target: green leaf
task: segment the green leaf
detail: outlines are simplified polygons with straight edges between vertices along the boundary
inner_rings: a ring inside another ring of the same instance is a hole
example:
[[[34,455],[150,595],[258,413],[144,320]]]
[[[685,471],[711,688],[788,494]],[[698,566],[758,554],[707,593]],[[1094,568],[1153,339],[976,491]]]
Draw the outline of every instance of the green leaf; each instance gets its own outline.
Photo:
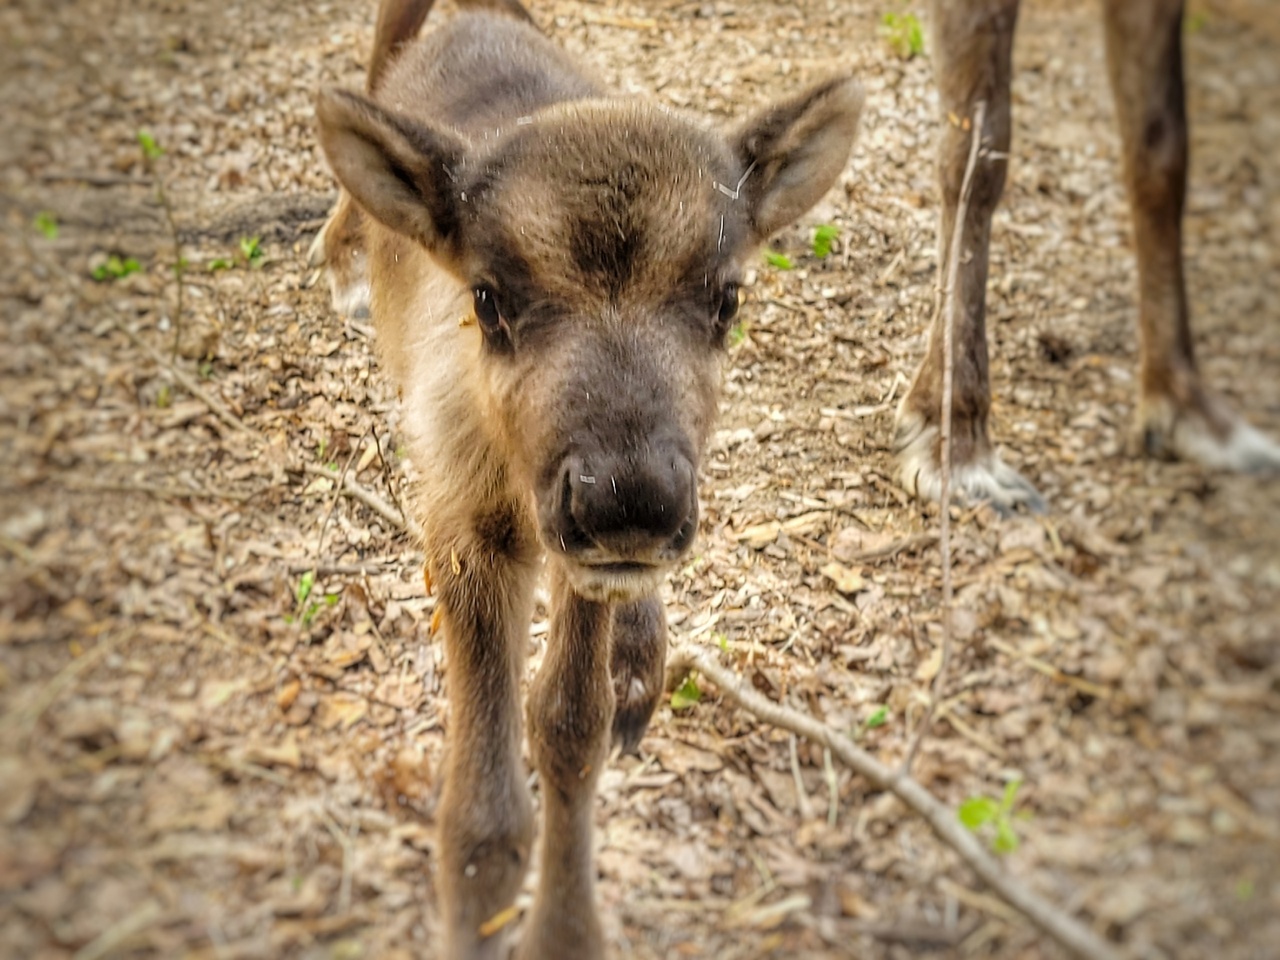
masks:
[[[296,590],[296,599],[299,606],[303,605],[310,595],[314,585],[315,577],[315,570],[308,570],[301,575]]]
[[[888,12],[883,15],[881,32],[892,50],[902,59],[909,59],[924,53],[924,35],[922,26],[917,16],[911,13]]]
[[[36,214],[33,220],[34,227],[48,240],[53,240],[57,238],[59,231],[59,227],[55,215],[48,211],[41,211]]]
[[[700,702],[701,692],[694,677],[691,673],[678,688],[671,694],[671,707],[677,710],[686,709]]]
[[[208,271],[213,272],[231,269],[233,265],[232,260],[225,258],[216,258],[208,263]]]
[[[259,266],[265,254],[261,247],[261,239],[259,236],[247,237],[240,237],[239,244],[240,252],[251,266]]]
[[[827,257],[831,251],[833,242],[840,232],[836,226],[829,224],[825,224],[817,227],[814,234],[812,245],[814,255],[820,259]]]
[[[771,265],[780,270],[789,270],[793,269],[794,265],[790,258],[784,254],[773,251],[766,251],[764,255],[765,260]]]
[[[1002,818],[996,824],[996,835],[992,845],[993,850],[999,854],[1011,853],[1017,849],[1020,841],[1010,822]]]
[[[729,648],[727,636],[723,634],[718,633],[713,636],[722,652],[727,652]]]
[[[159,145],[151,133],[145,130],[139,130],[136,135],[144,156],[148,161],[153,160],[164,154],[164,150]]]
[[[168,384],[163,384],[158,390],[156,398],[156,406],[161,409],[169,408],[171,401],[171,390]]]
[[[91,273],[92,278],[97,281],[116,280],[140,271],[141,267],[138,261],[132,257],[124,259],[114,254],[109,256],[106,262],[93,269]]]
[[[329,593],[324,596],[325,606],[332,607],[336,606],[340,599],[340,594],[336,593]]]
[[[960,820],[965,827],[972,831],[976,831],[980,827],[992,821],[998,814],[998,807],[992,799],[985,797],[971,797],[961,805],[958,812]]]
[[[730,329],[728,337],[728,343],[731,348],[739,346],[746,339],[746,330],[741,320]]]
[[[888,720],[888,707],[882,705],[871,714],[867,719],[864,724],[867,729],[874,729],[884,725]]]
[[[1011,811],[1016,800],[1016,796],[1021,784],[1020,780],[1015,779],[1006,784],[1000,808],[1002,813],[1006,814]]]

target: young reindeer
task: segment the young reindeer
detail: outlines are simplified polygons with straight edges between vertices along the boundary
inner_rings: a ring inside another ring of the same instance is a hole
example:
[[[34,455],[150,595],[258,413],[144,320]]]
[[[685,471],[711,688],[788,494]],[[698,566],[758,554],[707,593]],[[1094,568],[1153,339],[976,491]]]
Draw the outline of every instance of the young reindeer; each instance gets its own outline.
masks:
[[[740,271],[762,241],[814,205],[845,167],[861,107],[861,88],[848,76],[832,78],[771,106],[724,134],[646,100],[611,96],[541,34],[515,0],[458,1],[459,15],[417,39],[433,0],[384,0],[379,16],[366,96],[330,88],[318,100],[320,141],[345,195],[319,241],[341,309],[359,309],[366,281],[381,356],[402,392],[405,425],[420,478],[415,498],[446,646],[451,710],[440,828],[438,879],[448,960],[501,957],[499,927],[521,884],[532,844],[532,815],[521,760],[520,682],[540,559],[545,554],[551,587],[551,626],[545,658],[528,696],[528,734],[543,793],[541,883],[519,945],[522,958],[589,960],[603,955],[603,938],[594,907],[591,827],[596,779],[613,741],[635,747],[661,694],[667,630],[658,592],[665,575],[691,548],[698,521],[696,472],[716,410],[725,336],[737,309]]]

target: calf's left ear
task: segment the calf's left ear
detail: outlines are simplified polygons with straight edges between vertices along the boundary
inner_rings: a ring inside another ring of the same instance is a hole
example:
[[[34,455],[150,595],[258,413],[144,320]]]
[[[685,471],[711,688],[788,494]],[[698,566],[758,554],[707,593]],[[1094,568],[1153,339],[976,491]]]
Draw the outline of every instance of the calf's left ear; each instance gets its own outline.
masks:
[[[847,163],[865,99],[861,85],[849,75],[825,80],[792,97],[764,108],[730,133],[730,143],[747,173],[741,191],[750,206],[752,225],[758,241],[762,241],[809,210],[835,182]]]

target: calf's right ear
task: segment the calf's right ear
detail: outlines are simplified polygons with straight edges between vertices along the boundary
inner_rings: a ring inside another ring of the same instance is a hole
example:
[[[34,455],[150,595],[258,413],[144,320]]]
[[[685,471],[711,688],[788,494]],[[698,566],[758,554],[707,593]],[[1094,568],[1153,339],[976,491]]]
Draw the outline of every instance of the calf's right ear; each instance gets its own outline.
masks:
[[[457,249],[461,196],[452,179],[464,156],[465,146],[456,136],[430,128],[387,110],[361,95],[332,88],[321,91],[317,104],[320,143],[338,181],[369,215],[393,230],[416,241],[432,253],[446,258]]]
[[[759,242],[806,213],[836,181],[848,160],[865,99],[860,85],[850,76],[837,76],[821,82],[794,96],[765,108],[738,126],[731,136],[731,143],[747,172],[742,188],[750,207],[752,224]]]

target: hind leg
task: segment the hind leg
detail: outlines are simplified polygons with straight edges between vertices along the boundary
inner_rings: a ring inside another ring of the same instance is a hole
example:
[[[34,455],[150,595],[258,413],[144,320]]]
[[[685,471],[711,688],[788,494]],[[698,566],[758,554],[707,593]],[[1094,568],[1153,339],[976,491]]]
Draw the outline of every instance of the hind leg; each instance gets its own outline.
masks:
[[[1204,385],[1195,361],[1186,298],[1182,250],[1182,223],[1187,179],[1188,143],[1181,44],[1183,3],[1179,0],[1110,0],[1106,5],[1106,30],[1109,72],[1122,136],[1126,184],[1131,209],[1139,277],[1140,384],[1138,430],[1148,455],[1196,460],[1214,468],[1246,471],[1280,469],[1280,447],[1242,421]]]
[[[625,753],[636,752],[663,692],[667,637],[665,610],[659,597],[654,595],[637,601],[618,605],[615,610],[612,629],[611,676],[615,697],[615,710],[612,727],[613,742]]]
[[[312,243],[309,254],[309,266],[324,267],[327,274],[333,308],[339,315],[356,319],[363,319],[369,317],[370,289],[369,268],[363,229],[364,214],[344,190],[340,195],[333,212]]]

